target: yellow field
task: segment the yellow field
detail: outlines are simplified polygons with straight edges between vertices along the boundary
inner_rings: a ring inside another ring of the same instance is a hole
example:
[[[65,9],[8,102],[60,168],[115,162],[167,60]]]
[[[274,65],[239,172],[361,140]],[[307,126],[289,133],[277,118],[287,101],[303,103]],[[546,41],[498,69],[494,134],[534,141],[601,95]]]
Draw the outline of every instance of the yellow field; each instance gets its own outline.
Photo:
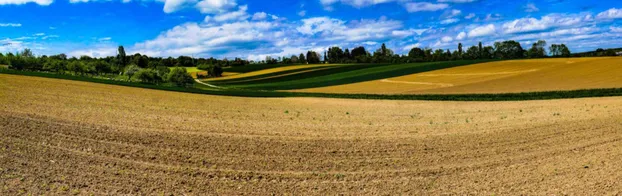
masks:
[[[622,97],[510,102],[457,102],[362,100],[307,98],[246,98],[200,95],[63,80],[0,74],[0,195],[207,195],[266,195],[273,194],[306,195],[470,195],[618,195],[622,193],[622,174],[619,163],[622,158]]]
[[[547,59],[514,60],[477,64],[410,75],[398,77],[365,82],[343,85],[297,90],[305,92],[354,93],[392,94],[451,94],[474,93],[495,93],[570,90],[596,88],[617,88],[622,87],[622,58],[616,57],[603,58],[569,58]]]
[[[337,66],[334,64],[313,64],[311,65],[301,65],[287,66],[275,68],[261,70],[252,72],[236,74],[226,75],[222,75],[225,77],[216,78],[212,78],[204,80],[205,81],[213,81],[231,79],[239,78],[248,77],[279,72],[292,70],[308,68],[314,67],[318,67]]]

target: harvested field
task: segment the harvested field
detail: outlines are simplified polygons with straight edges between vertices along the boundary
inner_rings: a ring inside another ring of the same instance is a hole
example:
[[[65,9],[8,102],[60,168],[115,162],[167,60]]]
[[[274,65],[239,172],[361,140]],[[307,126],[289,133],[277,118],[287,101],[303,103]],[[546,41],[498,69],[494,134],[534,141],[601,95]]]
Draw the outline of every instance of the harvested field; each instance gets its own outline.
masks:
[[[606,57],[604,58],[567,58],[545,59],[516,60],[482,63],[403,76],[357,83],[299,90],[293,91],[306,92],[351,93],[394,94],[459,94],[482,93],[507,93],[585,89],[598,88],[622,88],[622,58],[614,57]]]
[[[0,195],[31,194],[180,194],[197,195],[204,193],[232,195],[247,194],[291,193],[299,195],[370,194],[448,194],[505,195],[509,194],[546,195],[609,195],[622,194],[622,173],[618,164],[622,158],[622,97],[512,102],[452,102],[361,100],[307,98],[247,98],[212,96],[171,92],[53,79],[0,74]]]

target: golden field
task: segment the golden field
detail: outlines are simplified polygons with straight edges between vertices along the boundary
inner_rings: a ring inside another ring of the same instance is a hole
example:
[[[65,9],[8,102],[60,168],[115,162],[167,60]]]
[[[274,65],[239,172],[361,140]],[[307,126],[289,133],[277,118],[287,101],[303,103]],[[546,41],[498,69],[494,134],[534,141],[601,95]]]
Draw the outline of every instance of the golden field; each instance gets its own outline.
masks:
[[[505,195],[509,194],[542,195],[609,195],[622,194],[622,173],[618,164],[622,157],[622,98],[618,97],[514,102],[450,102],[328,99],[316,98],[247,98],[199,95],[63,80],[0,74],[0,195],[32,194],[61,195],[73,194],[188,195],[222,194],[226,195],[283,193],[300,195],[371,194],[408,194]]]
[[[364,82],[334,86],[297,90],[301,92],[350,93],[389,94],[457,94],[480,93],[506,93],[544,91],[571,90],[598,88],[622,88],[622,57],[605,57],[603,58],[567,58],[545,59],[513,60],[477,64],[433,71],[397,77]]]
[[[204,80],[205,81],[213,81],[224,80],[240,78],[249,77],[280,72],[292,70],[309,68],[316,67],[327,67],[336,66],[336,64],[313,64],[311,65],[295,65],[279,67],[275,68],[265,69],[262,70],[245,73],[234,74],[222,75],[225,77],[216,78],[212,78]],[[248,65],[251,66],[257,66],[255,65]]]

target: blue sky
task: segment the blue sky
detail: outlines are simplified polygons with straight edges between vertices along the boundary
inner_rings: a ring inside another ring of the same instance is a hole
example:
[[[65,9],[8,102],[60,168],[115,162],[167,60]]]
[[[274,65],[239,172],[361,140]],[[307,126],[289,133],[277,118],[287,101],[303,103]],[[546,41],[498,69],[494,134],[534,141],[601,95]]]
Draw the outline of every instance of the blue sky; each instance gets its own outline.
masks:
[[[87,55],[96,57],[114,55],[118,45],[123,45],[128,53],[138,53],[162,57],[185,55],[199,57],[262,59],[266,56],[288,56],[311,50],[321,52],[332,45],[351,48],[361,45],[373,51],[384,42],[398,54],[406,54],[411,47],[429,47],[455,50],[459,42],[466,46],[475,45],[480,41],[491,46],[495,41],[513,39],[528,47],[532,42],[543,39],[550,43],[565,43],[573,51],[585,51],[600,48],[622,47],[622,2],[618,0],[382,0],[298,0],[276,1],[242,0],[23,0],[0,0],[0,52],[13,52],[30,47],[36,55],[64,53],[73,56]]]

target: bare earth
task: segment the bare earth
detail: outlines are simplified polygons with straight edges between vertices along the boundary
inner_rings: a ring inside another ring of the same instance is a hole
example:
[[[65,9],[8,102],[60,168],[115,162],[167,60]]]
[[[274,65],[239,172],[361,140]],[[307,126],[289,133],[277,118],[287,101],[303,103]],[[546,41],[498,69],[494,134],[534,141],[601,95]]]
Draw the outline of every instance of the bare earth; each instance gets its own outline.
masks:
[[[169,92],[80,82],[0,74],[0,195],[14,195],[19,193],[46,194],[229,194],[250,194],[287,193],[300,195],[351,194],[404,194],[551,195],[609,195],[622,194],[622,139],[622,97],[512,102],[451,102],[363,100],[300,98],[277,99],[222,97]]]

